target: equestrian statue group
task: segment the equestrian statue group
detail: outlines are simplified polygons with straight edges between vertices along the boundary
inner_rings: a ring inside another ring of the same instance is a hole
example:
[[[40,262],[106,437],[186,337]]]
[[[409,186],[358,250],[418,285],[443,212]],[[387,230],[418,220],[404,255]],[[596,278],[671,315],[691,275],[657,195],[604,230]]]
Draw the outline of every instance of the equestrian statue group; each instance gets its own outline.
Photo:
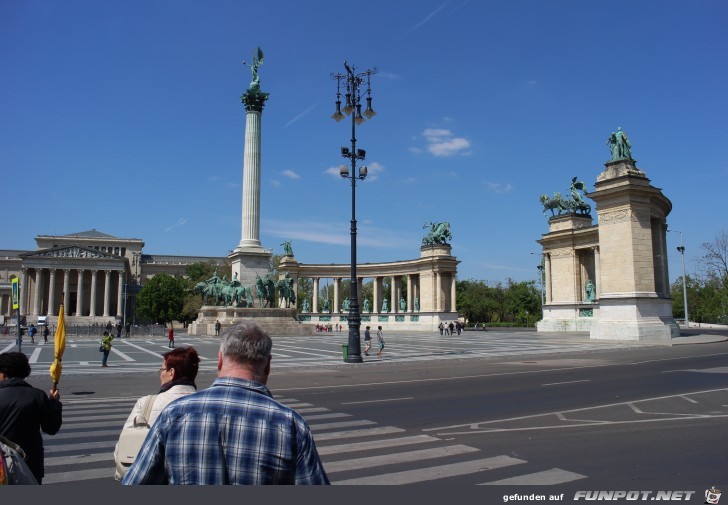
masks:
[[[235,274],[234,279],[228,282],[225,277],[221,278],[215,273],[211,278],[199,283],[194,287],[194,291],[202,296],[204,305],[217,305],[237,307],[255,307],[256,299],[258,308],[275,307],[276,290],[282,305],[286,308],[295,307],[295,290],[293,286],[293,280],[286,274],[285,278],[274,282],[274,273],[269,271],[262,279],[257,274],[255,287],[256,293],[255,300],[251,289],[242,285]]]
[[[586,216],[591,214],[591,206],[585,201],[580,192],[586,193],[587,189],[586,184],[575,177],[572,180],[569,190],[571,194],[571,198],[563,198],[560,192],[555,192],[552,198],[545,194],[540,196],[540,201],[544,208],[544,216],[550,209],[552,217],[557,215],[566,214],[577,214]]]

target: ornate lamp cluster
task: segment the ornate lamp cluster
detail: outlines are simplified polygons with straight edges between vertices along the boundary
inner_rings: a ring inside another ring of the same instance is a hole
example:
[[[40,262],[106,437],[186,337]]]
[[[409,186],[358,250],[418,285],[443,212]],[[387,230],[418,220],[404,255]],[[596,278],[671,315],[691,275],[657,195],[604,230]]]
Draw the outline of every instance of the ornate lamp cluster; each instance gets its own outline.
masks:
[[[347,116],[352,116],[352,126],[351,147],[341,147],[341,155],[351,161],[351,173],[348,166],[343,163],[340,167],[340,174],[342,178],[350,179],[352,187],[351,246],[351,267],[349,315],[348,319],[349,325],[348,352],[346,362],[351,363],[362,363],[360,344],[360,326],[361,322],[359,306],[356,267],[357,262],[356,249],[356,181],[365,179],[368,171],[366,166],[361,166],[357,176],[356,167],[357,160],[364,161],[366,154],[366,150],[356,148],[356,127],[377,114],[372,107],[370,77],[377,72],[376,67],[357,73],[355,67],[349,66],[345,60],[344,65],[346,73],[331,74],[331,78],[337,81],[336,106],[336,111],[331,117],[338,123]],[[342,84],[345,85],[345,98],[346,102],[343,108],[341,98]],[[366,101],[366,109],[362,114],[361,107],[362,94]],[[366,82],[366,90],[361,89]]]

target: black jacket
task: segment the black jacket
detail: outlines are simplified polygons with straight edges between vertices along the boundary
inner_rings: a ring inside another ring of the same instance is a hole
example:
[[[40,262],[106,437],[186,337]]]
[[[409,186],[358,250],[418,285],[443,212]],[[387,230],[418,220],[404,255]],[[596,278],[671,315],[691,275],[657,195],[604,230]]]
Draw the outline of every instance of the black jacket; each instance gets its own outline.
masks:
[[[0,382],[0,434],[19,445],[26,454],[26,461],[39,483],[44,475],[44,455],[43,442],[40,430],[50,435],[57,434],[62,424],[62,405],[60,401],[49,398],[45,392],[32,386],[20,378],[10,378]]]

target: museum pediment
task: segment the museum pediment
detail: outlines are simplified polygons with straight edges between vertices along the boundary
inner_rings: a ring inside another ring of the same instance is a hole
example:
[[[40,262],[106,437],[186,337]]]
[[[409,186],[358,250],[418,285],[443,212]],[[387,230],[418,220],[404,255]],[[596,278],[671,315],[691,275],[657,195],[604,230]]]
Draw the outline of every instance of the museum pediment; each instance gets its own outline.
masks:
[[[121,259],[117,256],[93,249],[76,246],[69,246],[67,247],[59,247],[31,252],[21,255],[24,259],[39,258],[71,258],[94,259]]]

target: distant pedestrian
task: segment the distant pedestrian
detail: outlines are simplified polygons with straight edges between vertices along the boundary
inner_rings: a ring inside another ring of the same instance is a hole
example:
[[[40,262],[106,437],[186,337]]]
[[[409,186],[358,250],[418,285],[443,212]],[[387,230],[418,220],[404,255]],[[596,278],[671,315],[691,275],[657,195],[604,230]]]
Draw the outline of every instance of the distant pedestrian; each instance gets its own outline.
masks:
[[[451,321],[448,326],[449,327],[450,335],[454,335],[455,326],[453,322]]]
[[[105,328],[108,333],[111,334],[113,330],[113,326],[111,321],[108,321],[108,322]]]
[[[215,335],[218,336],[220,332],[221,326],[221,322],[220,324],[219,320],[216,320],[215,325]]]
[[[440,334],[441,335],[443,335],[444,331],[444,325],[441,321],[438,326]]]
[[[378,326],[377,337],[378,339],[379,349],[377,353],[377,356],[381,356],[383,350],[385,345],[385,343],[383,335],[382,326]]]
[[[37,327],[36,329],[35,325],[31,324],[29,328],[28,333],[31,339],[31,343],[35,343],[34,338],[34,337],[37,332]]]
[[[108,367],[107,362],[108,358],[112,345],[113,335],[108,332],[110,331],[104,331],[103,334],[100,347],[103,354],[102,363],[101,367]]]
[[[126,323],[125,328],[125,337],[128,338],[130,337],[130,323]]]
[[[122,325],[121,321],[117,321],[116,327],[117,333],[116,338],[121,338]]]
[[[59,391],[55,389],[48,394],[41,390],[33,387],[24,380],[31,374],[31,368],[27,356],[19,352],[0,353],[0,434],[20,446],[26,454],[26,463],[40,485],[44,474],[44,452],[41,431],[49,435],[56,435],[62,424],[62,406]],[[3,498],[3,503],[13,501]]]
[[[169,346],[170,348],[174,348],[174,332],[173,325],[170,321],[170,326],[168,332]]]
[[[449,335],[450,334],[449,331],[449,325],[445,324],[444,325],[444,333],[445,335]]]
[[[43,330],[44,343],[47,343],[48,336],[50,332],[48,326],[46,325]]]
[[[366,326],[364,334],[364,337],[365,345],[364,353],[367,357],[369,355],[368,352],[369,351],[371,347],[371,343],[370,326]]]

